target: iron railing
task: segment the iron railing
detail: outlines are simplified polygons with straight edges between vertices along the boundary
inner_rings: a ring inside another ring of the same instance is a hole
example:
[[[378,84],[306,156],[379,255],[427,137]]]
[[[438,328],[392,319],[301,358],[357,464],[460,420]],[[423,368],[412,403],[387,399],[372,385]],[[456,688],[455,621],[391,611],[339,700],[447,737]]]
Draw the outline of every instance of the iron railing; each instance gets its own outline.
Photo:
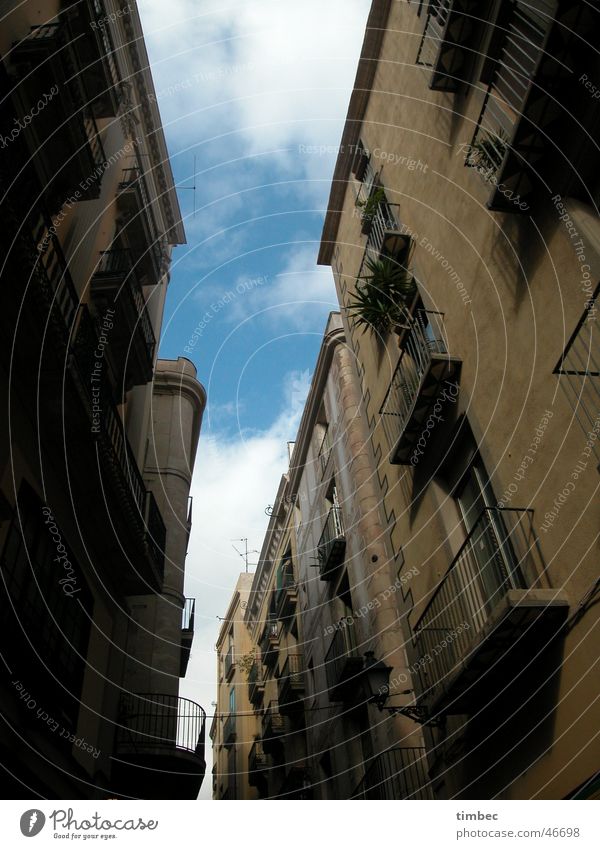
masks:
[[[423,697],[430,698],[467,656],[488,622],[493,611],[509,590],[539,587],[544,571],[538,541],[533,524],[533,511],[528,509],[490,507],[483,510],[436,589],[414,628],[415,647],[418,658],[416,663]]]
[[[392,209],[392,205],[387,199],[383,199],[378,205],[372,216],[371,223],[364,254],[358,274],[358,279],[362,279],[366,273],[367,265],[367,260],[376,261],[380,259],[381,252],[384,242],[385,234],[391,231],[398,231],[399,227],[396,217]]]
[[[402,352],[394,372],[380,411],[385,432],[391,451],[397,443],[409,422],[425,377],[429,372],[433,355],[446,355],[448,349],[442,313],[417,309],[415,315],[411,317],[403,339]]]
[[[329,690],[335,689],[346,681],[349,675],[355,674],[363,660],[358,651],[354,622],[350,616],[336,624],[335,631],[331,644],[325,656],[325,668],[326,678]]]
[[[433,69],[437,64],[444,38],[444,33],[453,4],[452,0],[433,0],[429,5],[429,10],[427,14],[425,25],[416,60],[416,64]]]
[[[135,191],[139,200],[140,213],[145,215],[150,236],[149,252],[153,263],[157,281],[160,279],[163,269],[163,254],[159,230],[156,222],[145,176],[140,165],[123,169],[121,180],[118,188],[119,192]]]
[[[304,688],[304,668],[303,655],[298,653],[292,653],[287,655],[278,677],[281,682],[289,679],[289,684],[295,692],[296,691]]]
[[[152,364],[156,343],[156,339],[150,318],[147,309],[146,302],[131,253],[128,249],[120,249],[103,251],[93,276],[100,278],[115,278],[124,280],[118,291],[117,299],[129,298],[138,319],[137,323],[141,331],[148,358]]]
[[[231,745],[236,740],[236,716],[233,714],[228,714],[225,720],[223,730],[223,744],[226,746]]]
[[[326,572],[338,563],[345,549],[345,537],[341,509],[339,506],[335,505],[330,508],[317,548],[320,573],[321,577],[324,577]]]
[[[249,700],[252,704],[256,704],[261,700],[262,694],[264,691],[264,682],[262,676],[261,662],[255,658],[248,673],[248,694]]]
[[[186,598],[184,604],[182,611],[182,630],[194,632],[195,612],[195,598]]]
[[[365,775],[352,796],[353,799],[387,800],[434,799],[429,779],[426,751],[425,747],[394,747],[376,756],[365,765]]]
[[[318,456],[321,469],[321,474],[324,475],[328,466],[331,455],[332,447],[331,441],[330,428],[326,427],[319,449]]]
[[[131,523],[139,529],[162,581],[164,570],[164,554],[166,542],[166,528],[153,494],[147,491],[136,460],[126,435],[124,422],[115,407],[108,381],[103,377],[102,413],[96,420],[92,415],[92,398],[89,399],[88,414],[92,423],[92,431],[99,443],[106,470],[110,473],[117,494]],[[80,305],[76,331],[71,348],[73,365],[83,392],[87,393],[97,341],[95,326],[86,305]]]
[[[523,114],[533,79],[543,55],[547,35],[553,23],[555,4],[550,0],[536,0],[535,6],[530,2],[517,1],[512,4],[512,14],[507,26],[504,46],[496,68],[494,78],[487,91],[466,159],[465,164],[476,169],[486,181],[494,181],[499,173],[513,141],[515,130]]]
[[[271,700],[265,710],[262,719],[262,735],[263,747],[274,739],[286,734],[287,728],[286,717],[281,714],[279,708],[279,703],[275,700]]]
[[[249,773],[254,773],[268,769],[270,762],[270,756],[265,752],[261,739],[256,739],[250,749],[248,757],[248,769]]]
[[[574,415],[583,432],[588,438],[590,447],[600,471],[600,335],[598,331],[597,318],[600,295],[600,284],[587,303],[583,313],[554,371],[560,378],[559,382],[568,400]]]
[[[225,656],[224,661],[224,672],[226,680],[229,680],[230,675],[234,671],[235,663],[234,647],[230,646]]]
[[[204,757],[205,726],[206,714],[202,707],[190,700],[176,696],[164,694],[129,694],[123,693],[121,697],[119,723],[117,734],[117,750],[121,752],[130,749],[141,753],[148,749],[171,750],[181,750],[193,753],[200,757]]]

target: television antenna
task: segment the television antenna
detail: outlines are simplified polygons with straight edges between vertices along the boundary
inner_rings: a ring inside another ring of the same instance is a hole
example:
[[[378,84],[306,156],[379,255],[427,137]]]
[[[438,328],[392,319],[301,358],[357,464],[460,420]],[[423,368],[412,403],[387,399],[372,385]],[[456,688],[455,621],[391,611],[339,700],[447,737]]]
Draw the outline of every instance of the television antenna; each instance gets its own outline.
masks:
[[[258,564],[249,564],[249,554],[254,553],[260,553],[256,550],[248,550],[248,538],[242,538],[238,539],[231,540],[232,546],[237,553],[244,559],[245,565],[245,572],[248,573],[248,569],[249,565],[255,566]],[[245,545],[244,552],[240,551],[232,542],[243,542]]]

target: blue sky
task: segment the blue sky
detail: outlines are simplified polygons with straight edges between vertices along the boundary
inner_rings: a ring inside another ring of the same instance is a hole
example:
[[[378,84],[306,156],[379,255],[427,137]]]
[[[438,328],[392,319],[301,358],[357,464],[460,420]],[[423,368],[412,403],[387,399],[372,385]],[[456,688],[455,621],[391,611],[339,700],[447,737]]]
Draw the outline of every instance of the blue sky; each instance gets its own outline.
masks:
[[[315,264],[332,174],[371,0],[246,0],[241,4],[218,0],[138,0],[162,118],[177,185],[192,186],[196,156],[196,198],[189,189],[178,192],[189,243],[175,252],[160,351],[163,357],[189,356],[210,398],[201,435],[193,483],[194,521],[186,569],[186,594],[197,598],[196,634],[188,673],[180,693],[201,703],[210,715],[215,694],[215,639],[243,562],[233,549],[232,540],[248,536],[250,549],[260,549],[267,522],[265,508],[273,501],[280,477],[287,467],[287,442],[295,437],[328,313],[337,307],[331,271]],[[200,798],[210,798],[210,761]],[[310,146],[330,148],[324,154],[305,151]]]

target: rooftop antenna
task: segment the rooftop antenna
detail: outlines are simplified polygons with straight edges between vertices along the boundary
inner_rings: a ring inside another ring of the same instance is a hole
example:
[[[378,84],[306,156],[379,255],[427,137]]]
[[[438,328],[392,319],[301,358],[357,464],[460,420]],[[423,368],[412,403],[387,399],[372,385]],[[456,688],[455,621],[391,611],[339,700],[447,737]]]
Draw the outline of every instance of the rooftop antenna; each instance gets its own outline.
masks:
[[[245,543],[245,547],[244,552],[239,551],[233,543],[232,546],[237,553],[244,559],[245,563],[245,572],[248,573],[248,566],[257,564],[249,564],[249,553],[260,553],[256,550],[248,551],[248,540],[249,539],[245,538],[238,539],[232,540],[232,543],[238,541]]]
[[[193,178],[193,186],[175,186],[179,190],[188,190],[193,191],[193,216],[195,219],[196,211],[196,155],[194,155],[193,162],[194,162],[192,180]]]

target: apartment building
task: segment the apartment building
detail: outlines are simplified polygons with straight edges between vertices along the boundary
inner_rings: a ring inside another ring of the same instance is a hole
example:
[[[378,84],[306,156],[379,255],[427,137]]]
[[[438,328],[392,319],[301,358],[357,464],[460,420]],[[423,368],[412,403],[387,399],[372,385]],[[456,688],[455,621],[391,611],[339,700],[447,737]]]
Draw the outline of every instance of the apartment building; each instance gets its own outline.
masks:
[[[0,381],[4,414],[0,418],[0,604],[2,669],[0,748],[3,786],[6,798],[196,798],[204,773],[204,710],[178,695],[179,679],[185,674],[194,628],[194,600],[184,598],[185,557],[191,521],[189,487],[206,396],[188,359],[156,360],[173,247],[186,241],[136,4],[96,1],[69,4],[50,1],[7,5],[0,36],[2,105],[0,133],[0,206],[2,218]]]
[[[382,529],[380,544],[404,583],[388,640],[376,648],[375,658],[389,668],[389,683],[380,700],[384,707],[408,704],[422,729],[431,786],[435,798],[591,798],[598,793],[597,643],[599,573],[598,516],[600,389],[597,314],[600,272],[597,127],[600,116],[594,87],[600,79],[596,44],[600,30],[597,12],[590,4],[549,0],[405,3],[373,0],[337,161],[318,260],[332,267],[375,464],[373,511]],[[406,647],[406,667],[399,670],[395,641]]]
[[[259,798],[249,781],[248,762],[248,753],[253,741],[254,726],[251,703],[249,697],[249,676],[256,657],[256,650],[244,621],[244,616],[252,586],[253,574],[243,572],[239,577],[228,609],[222,623],[217,642],[217,706],[210,734],[213,747],[213,795],[214,799]]]
[[[228,658],[236,647],[235,623],[240,612],[236,593],[224,622],[217,648],[222,661],[218,710],[226,729],[231,729],[234,711],[250,730],[235,738],[238,785],[229,797],[283,799],[430,798],[422,733],[413,717],[379,709],[372,682],[382,666],[375,658],[386,657],[399,672],[407,667],[396,598],[401,589],[400,577],[392,572],[393,563],[379,518],[375,466],[351,350],[346,344],[340,313],[330,314],[305,408],[286,474],[282,476],[241,623],[236,626],[244,636],[245,676],[228,681]],[[225,758],[222,748],[235,745],[226,734],[214,751]],[[218,778],[216,798],[225,798]]]

